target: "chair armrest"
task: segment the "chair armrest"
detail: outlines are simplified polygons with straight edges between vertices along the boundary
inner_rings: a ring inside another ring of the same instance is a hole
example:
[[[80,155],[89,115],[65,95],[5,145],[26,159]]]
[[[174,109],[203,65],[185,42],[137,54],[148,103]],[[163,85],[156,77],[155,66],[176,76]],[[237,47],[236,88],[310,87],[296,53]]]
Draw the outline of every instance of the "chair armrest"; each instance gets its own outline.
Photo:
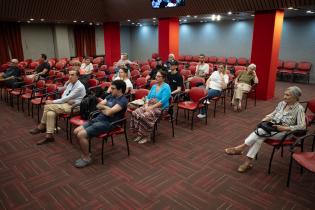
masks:
[[[308,134],[301,137],[296,140],[293,145],[290,146],[289,151],[293,153],[294,152],[295,152],[297,146],[303,145],[306,138],[307,139],[309,137],[313,136],[315,139],[315,133],[311,133],[313,134]]]
[[[100,110],[96,110],[96,111],[91,112],[89,116],[89,120],[91,120],[97,116],[97,115],[101,113],[101,111]]]
[[[127,121],[127,118],[125,117],[123,118],[118,120],[111,123],[112,127],[113,126],[117,124],[122,123]]]
[[[291,131],[285,133],[287,134],[284,135],[280,141],[279,145],[276,147],[279,148],[283,145],[283,143],[288,137],[293,135],[299,137],[306,135],[307,131],[308,130],[295,130]]]

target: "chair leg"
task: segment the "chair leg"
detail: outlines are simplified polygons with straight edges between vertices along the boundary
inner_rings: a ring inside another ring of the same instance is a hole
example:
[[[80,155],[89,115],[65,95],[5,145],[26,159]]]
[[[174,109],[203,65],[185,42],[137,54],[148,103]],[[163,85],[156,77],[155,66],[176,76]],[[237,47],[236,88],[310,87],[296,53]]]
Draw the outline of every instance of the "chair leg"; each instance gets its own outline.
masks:
[[[88,139],[89,143],[89,151],[91,154],[91,138]]]
[[[254,92],[254,106],[256,106],[256,98],[257,100],[256,89]]]
[[[39,124],[39,120],[40,110],[40,105],[37,105],[37,120]]]
[[[226,98],[224,96],[223,101],[224,105],[223,103],[224,109],[224,113],[226,113]]]
[[[247,105],[248,97],[248,93],[246,93],[245,96],[245,111],[247,109]]]
[[[27,100],[28,114],[29,117],[30,115],[30,100]]]
[[[69,129],[69,136],[70,142],[72,145],[72,125],[70,122]]]
[[[191,122],[191,130],[193,130],[193,126],[194,116],[195,109],[192,113]],[[188,113],[189,113],[189,112],[188,111]]]
[[[314,135],[312,146],[312,151],[314,151],[315,143],[315,137]]]
[[[271,166],[272,162],[276,147],[273,147],[273,150],[270,158],[268,170],[268,174],[270,175],[271,171]]]
[[[114,142],[113,137],[112,135],[111,138],[112,146],[114,146]]]
[[[290,184],[291,172],[292,168],[292,164],[293,160],[292,155],[291,156],[289,166],[289,168],[287,180],[287,186],[288,188]]]
[[[172,132],[172,137],[175,137],[174,131],[174,127],[173,118],[171,116],[171,120]]]
[[[126,144],[127,148],[128,156],[130,155],[129,145],[128,140],[126,129],[125,128],[124,132]]]
[[[216,109],[217,101],[215,99],[214,108],[214,113],[213,114],[215,119]]]
[[[19,113],[19,97],[17,97],[16,101],[17,99],[17,109]]]
[[[283,157],[283,144],[281,147],[281,157]]]
[[[102,155],[101,153],[102,164],[104,164],[104,147],[105,139],[106,139],[107,142],[107,138],[108,137],[104,138],[102,140]]]
[[[34,105],[32,103],[31,108],[31,116],[33,119],[34,115]]]
[[[178,122],[177,120],[178,118],[178,113],[179,109],[177,106],[176,117],[176,126]]]
[[[24,107],[24,101],[22,97],[21,100],[21,108],[22,112],[25,112]]]
[[[68,141],[69,138],[69,118],[66,118],[66,137]]]

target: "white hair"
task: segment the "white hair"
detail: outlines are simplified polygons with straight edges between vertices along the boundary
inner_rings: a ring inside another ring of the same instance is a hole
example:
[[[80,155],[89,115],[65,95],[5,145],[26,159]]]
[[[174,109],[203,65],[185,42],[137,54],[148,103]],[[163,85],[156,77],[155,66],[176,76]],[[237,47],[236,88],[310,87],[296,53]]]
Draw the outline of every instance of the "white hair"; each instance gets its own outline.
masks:
[[[256,70],[254,69],[256,69],[256,65],[252,63],[247,67],[250,69]]]
[[[300,88],[296,86],[290,86],[292,87],[288,87],[287,90],[291,92],[298,100],[299,98],[302,94],[302,92]]]

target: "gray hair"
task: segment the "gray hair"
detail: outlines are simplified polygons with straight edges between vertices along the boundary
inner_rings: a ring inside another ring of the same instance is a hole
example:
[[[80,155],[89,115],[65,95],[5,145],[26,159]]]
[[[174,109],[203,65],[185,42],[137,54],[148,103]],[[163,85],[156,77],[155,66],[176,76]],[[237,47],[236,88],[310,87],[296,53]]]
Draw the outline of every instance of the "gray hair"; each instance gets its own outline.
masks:
[[[302,92],[300,88],[296,86],[290,86],[292,87],[288,87],[287,90],[291,92],[297,99],[298,101],[299,99],[299,98],[302,94]]]
[[[256,69],[256,65],[252,63],[247,67],[250,69],[256,70],[254,69]]]

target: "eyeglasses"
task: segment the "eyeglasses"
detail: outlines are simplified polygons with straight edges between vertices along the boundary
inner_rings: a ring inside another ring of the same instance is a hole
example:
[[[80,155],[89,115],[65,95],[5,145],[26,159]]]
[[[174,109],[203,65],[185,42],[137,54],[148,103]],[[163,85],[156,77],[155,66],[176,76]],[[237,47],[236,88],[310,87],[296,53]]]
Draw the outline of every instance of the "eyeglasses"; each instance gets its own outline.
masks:
[[[159,75],[156,75],[156,78],[161,78],[163,76]]]

